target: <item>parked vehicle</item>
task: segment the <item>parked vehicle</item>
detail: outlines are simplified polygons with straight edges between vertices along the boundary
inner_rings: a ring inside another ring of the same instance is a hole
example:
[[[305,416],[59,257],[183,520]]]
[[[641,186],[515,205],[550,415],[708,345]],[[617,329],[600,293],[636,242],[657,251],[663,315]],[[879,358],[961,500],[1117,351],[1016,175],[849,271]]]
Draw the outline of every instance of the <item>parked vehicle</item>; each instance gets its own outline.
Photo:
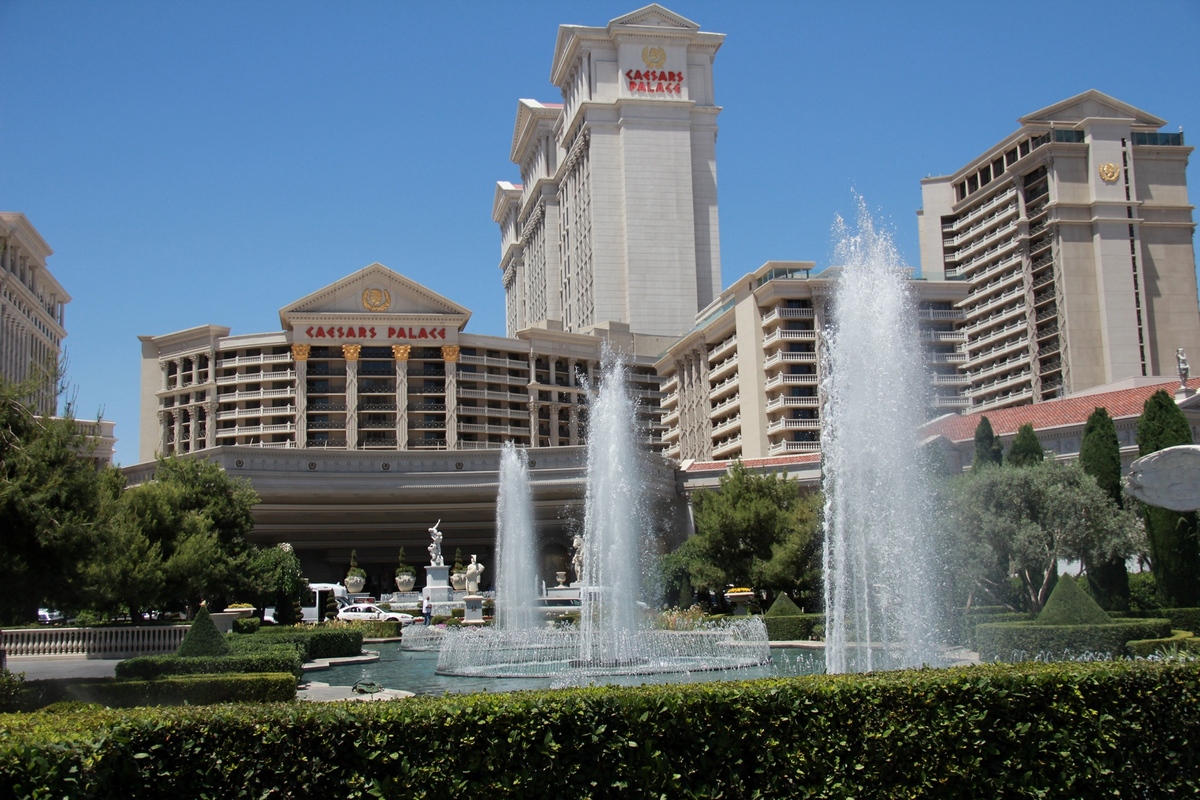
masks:
[[[316,623],[322,621],[325,617],[327,601],[332,594],[339,609],[350,604],[349,594],[343,585],[334,583],[310,583],[302,600],[302,621],[308,623]],[[263,624],[276,624],[274,607],[264,608]]]
[[[58,610],[43,608],[38,608],[38,622],[43,625],[60,624],[63,622],[63,615]]]
[[[544,619],[558,619],[567,617],[579,612],[581,608],[581,599],[573,597],[554,597],[541,597],[537,599],[537,609]]]
[[[407,613],[386,611],[372,604],[352,604],[341,609],[337,616],[339,620],[351,621],[360,620],[375,620],[399,622],[405,626],[412,624],[414,620],[413,616]]]

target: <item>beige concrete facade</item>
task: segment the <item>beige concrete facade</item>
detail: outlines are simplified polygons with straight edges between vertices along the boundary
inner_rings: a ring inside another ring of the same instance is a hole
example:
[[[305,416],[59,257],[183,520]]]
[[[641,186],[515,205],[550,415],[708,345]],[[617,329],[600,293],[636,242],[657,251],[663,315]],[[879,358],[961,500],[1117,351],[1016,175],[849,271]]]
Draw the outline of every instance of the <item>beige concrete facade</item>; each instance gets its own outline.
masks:
[[[499,182],[492,213],[501,230],[500,272],[505,289],[507,335],[538,325],[558,326],[566,332],[585,332],[609,322],[628,325],[636,333],[676,337],[691,328],[695,314],[718,294],[721,282],[715,148],[718,112],[713,92],[712,65],[724,35],[699,31],[698,25],[656,4],[611,21],[605,28],[561,25],[552,63],[551,83],[560,90],[562,103],[519,100],[510,158],[520,169],[522,183]]]
[[[683,462],[761,458],[820,451],[822,361],[820,356],[835,271],[813,275],[814,262],[770,262],[739,279],[698,316],[694,330],[677,341],[655,364],[662,378],[665,455]],[[959,391],[965,381],[956,371],[965,338],[960,330],[964,314],[954,306],[966,296],[966,287],[954,281],[911,281],[918,305],[918,327],[911,334],[922,338],[932,382],[929,403],[931,416],[951,412],[966,405]]]
[[[923,179],[923,208],[919,215],[922,269],[925,277],[963,281],[971,288],[960,306],[966,314],[963,372],[972,411],[1053,399],[1132,376],[1171,375],[1177,348],[1200,353],[1192,211],[1187,195],[1185,170],[1192,148],[1184,146],[1182,133],[1159,133],[1166,121],[1092,89],[1020,119],[1020,128],[952,175]]]
[[[60,357],[62,340],[66,335],[64,311],[71,298],[47,268],[47,259],[54,253],[23,213],[0,212],[0,378],[15,383],[41,373],[49,379],[36,399],[39,414],[52,415],[56,412],[57,396],[53,378]]]

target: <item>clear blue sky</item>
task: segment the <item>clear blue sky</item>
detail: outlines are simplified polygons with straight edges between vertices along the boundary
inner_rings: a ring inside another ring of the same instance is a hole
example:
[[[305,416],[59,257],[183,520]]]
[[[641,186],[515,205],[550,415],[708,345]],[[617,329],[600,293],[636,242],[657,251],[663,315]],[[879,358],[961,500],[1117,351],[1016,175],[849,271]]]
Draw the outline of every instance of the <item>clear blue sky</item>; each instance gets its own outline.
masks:
[[[102,415],[117,422],[118,462],[136,463],[140,349],[138,339],[211,322],[245,333],[279,330],[278,308],[377,260],[474,311],[467,331],[503,335],[503,297],[498,273],[499,233],[490,216],[495,180],[520,180],[508,157],[518,97],[560,101],[548,78],[558,24],[602,25],[643,2],[231,2],[0,0],[0,210],[23,211],[55,251],[49,267],[74,298],[67,310],[69,372],[80,416]],[[680,0],[663,4],[709,30],[728,34],[714,66],[719,116],[718,163],[723,286],[772,258],[829,263],[834,215],[852,216],[856,190],[895,238],[909,264],[919,265],[916,220],[922,176],[953,171],[1016,128],[1016,118],[1093,87],[1183,127],[1190,143],[1200,143],[1200,2],[1172,2],[723,2]],[[1188,170],[1193,203],[1200,188],[1195,156]]]

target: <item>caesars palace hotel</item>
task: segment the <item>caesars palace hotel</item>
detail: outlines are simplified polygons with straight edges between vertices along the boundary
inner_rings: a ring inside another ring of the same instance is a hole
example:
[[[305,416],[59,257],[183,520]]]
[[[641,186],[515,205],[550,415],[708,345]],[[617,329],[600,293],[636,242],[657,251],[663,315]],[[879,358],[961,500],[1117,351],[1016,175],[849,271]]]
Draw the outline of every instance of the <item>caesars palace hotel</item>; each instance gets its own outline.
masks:
[[[712,70],[724,37],[655,4],[596,27],[562,25],[555,43],[550,75],[562,102],[518,101],[511,150],[521,181],[497,183],[492,212],[502,237],[499,270],[507,307],[505,336],[466,332],[471,311],[377,263],[281,307],[279,331],[240,335],[216,324],[142,338],[141,464],[128,470],[135,481],[150,475],[156,454],[201,454],[251,482],[263,500],[254,511],[260,541],[293,543],[311,580],[340,580],[354,548],[374,593],[388,592],[399,546],[417,566],[428,542],[426,529],[440,518],[448,555],[459,549],[492,565],[499,448],[508,439],[529,450],[544,577],[567,567],[570,532],[581,522],[588,407],[606,341],[627,356],[630,390],[638,399],[660,532],[677,542],[689,528],[686,496],[695,486],[710,485],[734,457],[814,482],[819,470],[821,339],[833,280],[807,261],[768,262],[722,290],[716,168],[717,105]],[[1167,122],[1092,89],[1021,119],[1019,129],[951,175],[923,180],[924,206],[919,217],[923,277],[911,280],[930,379],[929,417],[1040,403],[1132,377],[1171,374],[1177,347],[1200,356],[1200,320],[1182,134],[1158,133]]]

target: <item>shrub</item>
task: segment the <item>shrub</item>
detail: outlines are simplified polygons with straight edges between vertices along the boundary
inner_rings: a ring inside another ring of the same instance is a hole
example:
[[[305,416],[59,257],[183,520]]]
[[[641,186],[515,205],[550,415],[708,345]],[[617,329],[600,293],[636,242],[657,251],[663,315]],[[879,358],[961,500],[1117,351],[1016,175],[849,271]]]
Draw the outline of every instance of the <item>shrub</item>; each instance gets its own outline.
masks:
[[[183,657],[167,655],[136,657],[118,662],[115,669],[116,678],[124,679],[148,679],[170,675],[241,673],[271,673],[288,672],[298,677],[302,674],[302,660],[296,649],[285,645],[260,649],[256,652],[214,657]]]
[[[1128,574],[1130,594],[1129,606],[1131,612],[1157,612],[1161,607],[1153,574],[1149,572],[1138,572]]]
[[[88,702],[95,702],[111,708],[126,708],[138,706],[195,705],[236,702],[263,703],[295,700],[296,678],[290,673],[256,673],[252,674],[184,675],[165,677],[155,680],[120,680],[90,684],[86,692]]]
[[[238,634],[252,634],[258,631],[263,623],[261,617],[251,617],[235,618],[232,623],[232,632]]]
[[[762,619],[766,627],[769,641],[799,641],[818,640],[823,638],[825,616],[821,613],[813,613],[788,616],[775,616],[763,615]]]
[[[319,658],[329,658],[355,656],[361,654],[363,636],[361,631],[345,628],[324,627],[318,628],[284,627],[262,628],[254,636],[234,637],[241,647],[255,647],[260,642],[264,645],[275,645],[289,643],[303,649],[302,656],[305,662]]]
[[[786,593],[780,592],[778,596],[770,608],[764,613],[763,617],[794,617],[803,614],[801,610]]]
[[[21,698],[25,692],[24,679],[24,673],[13,673],[4,668],[0,673],[0,713],[6,713],[18,710]]]
[[[1015,612],[1007,611],[983,614],[968,614],[963,616],[964,636],[963,642],[972,650],[978,650],[978,645],[975,634],[976,628],[981,623],[992,623],[1027,622],[1033,621],[1029,612]]]
[[[194,618],[188,631],[181,642],[176,654],[182,657],[209,656],[217,656],[229,654],[229,646],[224,637],[218,630],[207,609],[201,608]]]
[[[1152,655],[1192,649],[1196,645],[1200,645],[1200,642],[1194,642],[1194,634],[1190,631],[1172,630],[1169,637],[1157,639],[1135,640],[1127,642],[1127,648],[1131,656],[1146,658]]]
[[[1032,622],[982,623],[975,626],[975,643],[981,659],[985,661],[1016,661],[1032,659],[1067,659],[1089,653],[1120,657],[1127,655],[1126,641],[1163,638],[1169,635],[1170,623],[1165,619],[1120,619],[1101,625],[1039,625]]]
[[[0,720],[0,785],[16,796],[226,797],[351,796],[461,798],[465,790],[494,799],[569,797],[1194,797],[1200,768],[1200,663],[1111,662],[1083,664],[994,665],[970,668],[667,686],[611,687],[411,699],[400,703],[316,704],[112,711],[89,714],[11,716]]]
[[[1041,626],[1052,625],[1106,625],[1112,620],[1088,593],[1082,590],[1073,577],[1067,574],[1061,575],[1045,605],[1032,624]]]
[[[1192,632],[1200,636],[1200,608],[1175,608],[1162,610],[1156,615],[1170,619],[1172,628]]]

